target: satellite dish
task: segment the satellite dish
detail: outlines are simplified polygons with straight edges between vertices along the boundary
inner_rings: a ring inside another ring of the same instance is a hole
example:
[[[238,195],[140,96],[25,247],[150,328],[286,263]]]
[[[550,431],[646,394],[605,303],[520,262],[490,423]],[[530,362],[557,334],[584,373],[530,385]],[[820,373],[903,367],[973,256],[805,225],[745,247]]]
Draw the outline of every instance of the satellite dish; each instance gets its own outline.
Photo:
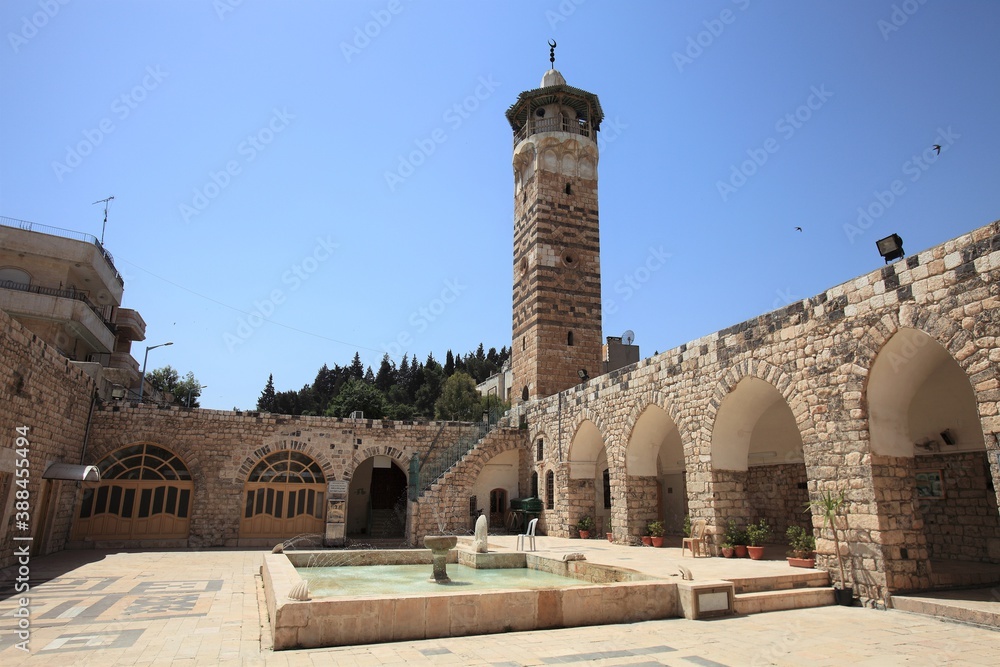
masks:
[[[622,341],[624,345],[631,345],[634,340],[634,332],[631,330],[626,330],[622,335]]]

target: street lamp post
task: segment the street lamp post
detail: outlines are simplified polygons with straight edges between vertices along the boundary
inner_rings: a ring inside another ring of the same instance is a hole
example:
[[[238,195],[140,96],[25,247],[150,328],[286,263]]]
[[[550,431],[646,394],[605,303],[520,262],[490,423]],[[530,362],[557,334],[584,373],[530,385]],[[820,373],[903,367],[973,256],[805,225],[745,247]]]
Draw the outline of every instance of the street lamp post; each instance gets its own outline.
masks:
[[[145,352],[139,392],[139,402],[141,403],[143,398],[144,384],[149,351],[159,347],[173,345],[172,341],[167,343],[151,346],[147,346]]]
[[[195,387],[189,387],[186,403],[186,407],[191,408],[191,400],[193,389]],[[207,385],[198,385],[199,391],[198,397],[199,395],[200,397],[201,389],[207,388]]]

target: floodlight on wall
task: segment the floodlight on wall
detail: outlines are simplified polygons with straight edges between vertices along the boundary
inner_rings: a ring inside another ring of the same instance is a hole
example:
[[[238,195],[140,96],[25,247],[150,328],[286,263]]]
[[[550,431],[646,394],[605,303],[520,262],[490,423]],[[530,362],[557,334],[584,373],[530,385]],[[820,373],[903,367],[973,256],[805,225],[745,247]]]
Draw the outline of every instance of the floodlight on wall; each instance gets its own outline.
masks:
[[[578,370],[578,375],[582,382],[585,382],[589,380],[589,375],[586,369],[584,368],[583,368]]]
[[[950,430],[946,429],[939,434],[942,440],[946,445],[951,446],[955,445],[956,441]]]
[[[902,245],[903,241],[898,234],[893,234],[877,241],[876,244],[881,256],[885,259],[885,264],[893,260],[901,258],[905,255]]]

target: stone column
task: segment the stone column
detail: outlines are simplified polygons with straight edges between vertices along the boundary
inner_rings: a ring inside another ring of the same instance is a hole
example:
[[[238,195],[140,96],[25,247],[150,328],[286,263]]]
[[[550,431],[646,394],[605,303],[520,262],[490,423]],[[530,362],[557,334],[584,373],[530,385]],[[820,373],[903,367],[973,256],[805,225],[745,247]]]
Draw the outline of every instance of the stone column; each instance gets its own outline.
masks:
[[[613,508],[614,526],[619,527],[624,527],[624,531],[620,528],[615,531],[615,539],[621,539],[620,533],[624,533],[625,539],[634,544],[640,542],[641,536],[646,534],[646,528],[648,523],[657,519],[659,514],[657,504],[658,498],[656,477],[627,475],[625,483],[625,503],[615,503]]]

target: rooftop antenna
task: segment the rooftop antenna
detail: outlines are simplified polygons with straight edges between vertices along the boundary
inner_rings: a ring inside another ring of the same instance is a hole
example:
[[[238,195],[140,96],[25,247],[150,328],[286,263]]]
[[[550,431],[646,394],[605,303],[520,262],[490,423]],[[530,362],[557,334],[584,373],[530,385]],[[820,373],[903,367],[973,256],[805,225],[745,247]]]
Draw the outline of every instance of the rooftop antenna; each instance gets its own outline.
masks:
[[[550,47],[550,69],[554,69],[555,54],[554,53],[557,46],[557,41],[549,39],[548,44]]]
[[[113,195],[109,197],[92,203],[95,205],[101,203],[105,203],[104,214],[104,218],[102,226],[102,233],[100,241],[102,246],[104,245],[104,239],[106,226],[108,215],[108,210],[110,201],[115,199]]]

